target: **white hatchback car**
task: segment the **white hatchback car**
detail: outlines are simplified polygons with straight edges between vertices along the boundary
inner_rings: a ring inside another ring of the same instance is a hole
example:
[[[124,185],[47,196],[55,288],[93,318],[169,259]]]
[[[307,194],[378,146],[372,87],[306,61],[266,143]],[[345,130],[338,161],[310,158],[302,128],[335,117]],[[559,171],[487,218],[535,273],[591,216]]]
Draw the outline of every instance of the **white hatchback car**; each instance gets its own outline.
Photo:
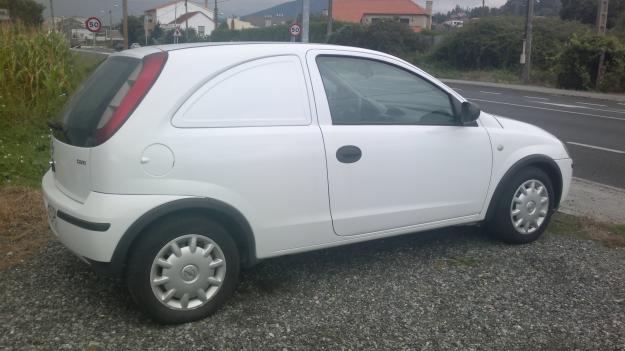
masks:
[[[326,45],[259,43],[143,47],[111,55],[73,97],[58,122],[51,123],[54,133],[51,167],[42,180],[51,228],[62,243],[94,268],[122,274],[136,303],[155,320],[165,323],[180,323],[202,318],[217,310],[235,290],[240,267],[252,265],[260,259],[461,224],[485,222],[493,233],[509,243],[526,243],[538,239],[569,188],[573,164],[563,144],[550,134],[534,126],[485,113],[433,77],[399,58],[365,49]]]

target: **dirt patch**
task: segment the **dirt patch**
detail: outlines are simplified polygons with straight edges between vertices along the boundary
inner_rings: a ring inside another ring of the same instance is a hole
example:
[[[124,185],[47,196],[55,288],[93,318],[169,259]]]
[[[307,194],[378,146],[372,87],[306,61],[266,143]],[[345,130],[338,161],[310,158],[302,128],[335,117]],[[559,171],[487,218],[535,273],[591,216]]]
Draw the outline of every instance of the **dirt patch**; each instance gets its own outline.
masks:
[[[41,190],[24,187],[0,187],[0,270],[21,262],[38,252],[43,245],[53,238],[48,228],[45,210],[43,204]]]
[[[600,222],[590,218],[575,216],[563,213],[556,213],[547,229],[548,232],[559,235],[572,237],[580,239],[598,241],[608,247],[625,247],[625,224],[615,224]]]

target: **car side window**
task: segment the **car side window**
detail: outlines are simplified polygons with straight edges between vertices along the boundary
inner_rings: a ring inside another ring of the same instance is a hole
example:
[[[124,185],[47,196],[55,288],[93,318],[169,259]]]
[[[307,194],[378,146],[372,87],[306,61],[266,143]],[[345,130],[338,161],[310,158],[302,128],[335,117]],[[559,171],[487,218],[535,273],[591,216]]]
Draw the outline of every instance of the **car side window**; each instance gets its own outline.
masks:
[[[299,58],[295,56],[278,56],[258,59],[238,65],[223,72],[211,79],[194,93],[182,106],[175,116],[172,123],[178,127],[237,127],[309,125],[311,121],[309,102],[304,74]]]
[[[421,77],[394,65],[371,59],[342,56],[317,56],[316,61],[320,71],[329,105],[333,125],[458,125],[451,98],[447,93]]]

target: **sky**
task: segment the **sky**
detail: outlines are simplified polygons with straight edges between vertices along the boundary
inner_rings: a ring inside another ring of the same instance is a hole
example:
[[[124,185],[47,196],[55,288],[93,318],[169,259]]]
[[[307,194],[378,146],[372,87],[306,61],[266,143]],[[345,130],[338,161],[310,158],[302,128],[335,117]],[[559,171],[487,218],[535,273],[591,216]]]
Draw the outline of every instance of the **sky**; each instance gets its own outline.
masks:
[[[74,16],[87,17],[94,16],[99,17],[104,21],[108,20],[108,11],[111,10],[114,23],[118,22],[121,17],[121,0],[53,0],[55,16]],[[290,0],[218,0],[218,6],[220,11],[227,15],[234,15],[241,16],[285,2]],[[445,12],[453,8],[457,5],[464,7],[470,7],[481,6],[483,0],[434,0],[434,12]],[[129,13],[133,15],[141,15],[145,10],[170,1],[171,0],[128,0]],[[495,7],[501,6],[507,0],[486,0],[486,6]],[[35,0],[45,6],[44,17],[49,18],[50,14],[49,10],[50,0]],[[425,0],[412,0],[423,7],[425,7]],[[204,0],[188,0],[203,4]],[[209,7],[213,6],[214,0],[209,0]]]

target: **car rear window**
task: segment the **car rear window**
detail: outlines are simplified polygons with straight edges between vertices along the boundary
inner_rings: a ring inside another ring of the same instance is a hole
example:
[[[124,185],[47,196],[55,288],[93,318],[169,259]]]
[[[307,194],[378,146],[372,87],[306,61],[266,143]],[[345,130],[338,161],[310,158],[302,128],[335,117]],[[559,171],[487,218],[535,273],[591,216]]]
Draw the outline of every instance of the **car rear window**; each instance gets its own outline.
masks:
[[[54,131],[54,135],[58,140],[71,145],[82,147],[89,147],[97,144],[95,139],[96,131],[106,124],[113,114],[115,110],[132,85],[141,70],[142,60],[128,57],[112,57],[104,61],[73,96],[59,116],[57,127]]]

